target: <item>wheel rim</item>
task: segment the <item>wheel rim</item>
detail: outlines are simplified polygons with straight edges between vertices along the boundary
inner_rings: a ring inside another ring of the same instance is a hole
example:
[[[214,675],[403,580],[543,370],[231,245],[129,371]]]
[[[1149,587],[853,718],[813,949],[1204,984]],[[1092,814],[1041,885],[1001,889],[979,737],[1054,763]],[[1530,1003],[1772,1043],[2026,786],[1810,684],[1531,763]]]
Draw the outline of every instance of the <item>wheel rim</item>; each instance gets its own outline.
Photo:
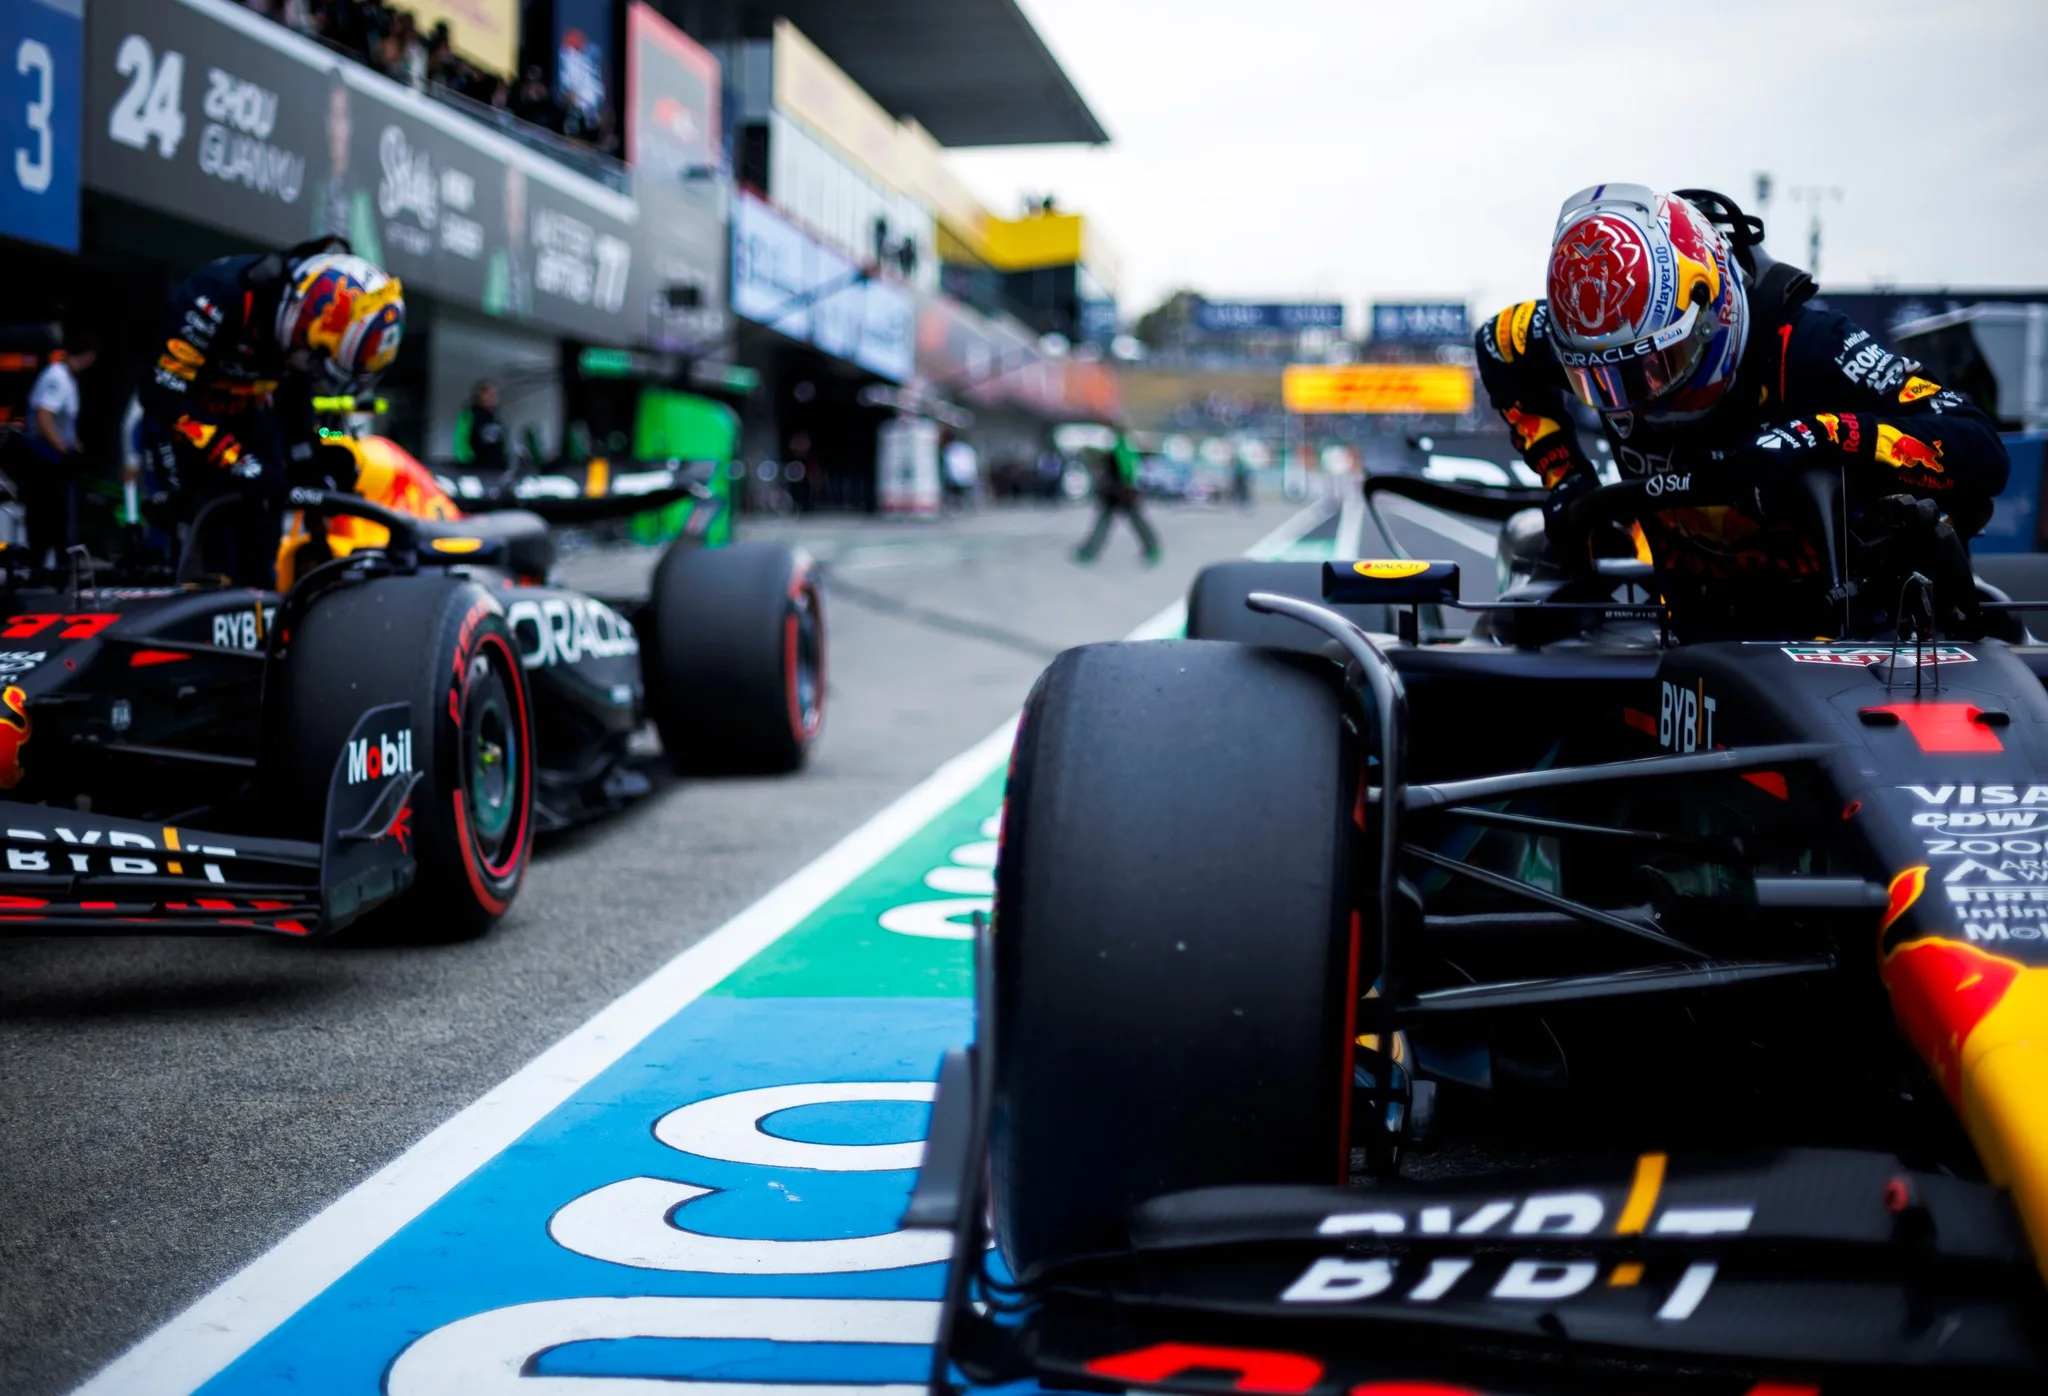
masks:
[[[792,595],[787,624],[791,721],[798,739],[806,742],[816,734],[822,722],[823,688],[823,640],[821,619],[811,590],[805,586]]]
[[[473,839],[486,862],[495,863],[517,826],[523,752],[508,683],[488,654],[481,653],[472,659],[469,680],[464,686],[462,729],[463,785]]]

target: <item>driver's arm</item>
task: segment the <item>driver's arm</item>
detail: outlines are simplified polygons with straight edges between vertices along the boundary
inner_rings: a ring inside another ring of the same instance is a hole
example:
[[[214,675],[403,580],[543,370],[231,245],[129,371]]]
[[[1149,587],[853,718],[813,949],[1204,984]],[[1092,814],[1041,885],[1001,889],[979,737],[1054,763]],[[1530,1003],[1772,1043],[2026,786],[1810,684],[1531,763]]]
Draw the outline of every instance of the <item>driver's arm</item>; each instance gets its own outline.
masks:
[[[1936,501],[1944,511],[1973,529],[1989,518],[1991,500],[2005,488],[2011,464],[1992,420],[1969,399],[1924,375],[1921,363],[1892,351],[1838,312],[1805,308],[1782,335],[1777,378],[1762,385],[1764,394],[1783,403],[1785,417],[1761,436],[1757,445],[1784,452],[1789,464],[1811,450],[1842,457],[1854,481],[1879,494],[1909,494]]]
[[[235,471],[243,463],[246,450],[219,414],[204,406],[198,387],[207,381],[216,336],[223,331],[230,289],[214,285],[211,279],[199,274],[173,289],[155,342],[156,356],[136,391],[143,411],[160,429],[181,439],[186,445],[219,469]]]
[[[1547,303],[1538,299],[1513,305],[1483,323],[1475,338],[1480,377],[1493,407],[1500,412],[1524,461],[1550,492],[1544,511],[1554,542],[1566,546],[1557,536],[1565,503],[1598,483],[1595,470],[1582,447],[1567,406],[1570,394],[1563,370],[1547,343]]]

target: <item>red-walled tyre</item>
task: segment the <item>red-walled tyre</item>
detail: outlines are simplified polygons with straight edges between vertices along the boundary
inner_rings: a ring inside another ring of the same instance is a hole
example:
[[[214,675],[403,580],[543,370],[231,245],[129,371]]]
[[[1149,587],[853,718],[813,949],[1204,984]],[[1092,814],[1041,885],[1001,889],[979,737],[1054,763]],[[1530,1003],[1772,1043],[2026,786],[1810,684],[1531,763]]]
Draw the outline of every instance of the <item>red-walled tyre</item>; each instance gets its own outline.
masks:
[[[403,700],[412,706],[412,764],[421,777],[412,794],[411,841],[417,872],[412,889],[367,919],[377,930],[423,941],[463,939],[482,933],[510,907],[532,854],[535,765],[531,701],[515,643],[496,598],[472,582],[438,573],[373,579],[320,596],[300,622],[271,678],[277,689],[266,699],[266,783],[271,807],[296,837],[319,839],[329,781],[353,723],[370,707]]]
[[[679,543],[671,546],[657,570],[642,633],[642,661],[652,715],[670,762],[678,772],[701,774],[774,774],[799,769],[823,726],[826,697],[826,654],[823,610],[809,559],[784,543],[755,542],[714,549]]]

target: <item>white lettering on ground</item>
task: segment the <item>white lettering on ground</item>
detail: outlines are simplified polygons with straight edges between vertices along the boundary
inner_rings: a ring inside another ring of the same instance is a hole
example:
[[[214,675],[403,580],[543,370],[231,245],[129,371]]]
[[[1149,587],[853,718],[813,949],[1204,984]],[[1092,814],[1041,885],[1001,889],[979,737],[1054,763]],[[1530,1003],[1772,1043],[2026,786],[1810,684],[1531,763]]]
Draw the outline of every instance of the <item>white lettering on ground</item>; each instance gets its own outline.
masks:
[[[674,1381],[655,1378],[528,1375],[534,1356],[571,1344],[635,1339],[749,1339],[796,1344],[827,1343],[925,1345],[935,1341],[940,1304],[934,1301],[847,1299],[649,1297],[540,1300],[493,1310],[451,1322],[418,1338],[395,1360],[385,1383],[390,1396],[648,1396],[765,1396],[798,1390],[809,1396],[923,1396],[924,1383],[771,1384],[743,1381]]]
[[[952,850],[950,857],[955,864],[966,867],[993,869],[996,863],[999,845],[994,841],[989,840],[963,845]]]
[[[736,1163],[837,1172],[860,1172],[914,1169],[922,1159],[923,1141],[882,1144],[817,1144],[783,1138],[762,1130],[761,1124],[776,1113],[808,1105],[879,1101],[931,1102],[937,1093],[934,1082],[840,1082],[775,1086],[725,1094],[685,1105],[663,1116],[654,1126],[655,1137],[672,1149],[706,1158]]]
[[[993,870],[947,865],[935,868],[926,873],[923,882],[933,890],[964,896],[992,897],[995,889]]]
[[[987,916],[994,909],[992,896],[918,902],[892,908],[882,913],[878,921],[884,929],[898,934],[926,938],[967,941],[973,938],[973,925],[966,918],[977,912]]]
[[[952,1237],[935,1230],[897,1230],[873,1235],[830,1239],[790,1240],[716,1236],[687,1228],[688,1203],[718,1190],[684,1182],[648,1177],[621,1180],[580,1196],[557,1211],[549,1223],[549,1235],[563,1247],[597,1260],[641,1269],[733,1275],[811,1275],[889,1270],[944,1261],[950,1254]]]

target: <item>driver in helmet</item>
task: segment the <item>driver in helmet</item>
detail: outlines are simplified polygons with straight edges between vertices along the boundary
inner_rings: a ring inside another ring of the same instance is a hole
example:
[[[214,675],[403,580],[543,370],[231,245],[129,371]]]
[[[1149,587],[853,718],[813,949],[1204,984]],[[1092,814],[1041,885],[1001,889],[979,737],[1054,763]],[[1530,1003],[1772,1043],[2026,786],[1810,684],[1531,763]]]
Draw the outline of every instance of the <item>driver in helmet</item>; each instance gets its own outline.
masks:
[[[1994,424],[1972,401],[1925,376],[1921,366],[1814,299],[1812,278],[1761,251],[1762,224],[1709,190],[1664,194],[1636,185],[1607,184],[1572,195],[1561,209],[1548,266],[1548,298],[1511,306],[1483,324],[1476,337],[1481,379],[1525,461],[1547,487],[1546,532],[1568,572],[1589,567],[1587,523],[1570,505],[1598,482],[1570,411],[1573,397],[1596,414],[1624,479],[1647,479],[1655,496],[1675,501],[1640,518],[1665,599],[1695,632],[1735,633],[1762,615],[1781,626],[1801,623],[1800,595],[1825,596],[1827,564],[1798,485],[1807,468],[1840,470],[1851,509],[1850,532],[1910,514],[1922,525],[1969,537],[1987,521],[2010,467]],[[1948,606],[1974,610],[1974,601],[1948,597]]]
[[[401,283],[350,251],[340,238],[321,238],[281,253],[236,255],[204,265],[171,290],[154,360],[141,385],[144,455],[181,535],[190,529],[206,506],[227,495],[237,501],[208,516],[202,541],[210,567],[241,585],[270,586],[289,467],[310,464],[317,435],[312,406],[314,393],[366,392],[397,354],[405,315]]]

